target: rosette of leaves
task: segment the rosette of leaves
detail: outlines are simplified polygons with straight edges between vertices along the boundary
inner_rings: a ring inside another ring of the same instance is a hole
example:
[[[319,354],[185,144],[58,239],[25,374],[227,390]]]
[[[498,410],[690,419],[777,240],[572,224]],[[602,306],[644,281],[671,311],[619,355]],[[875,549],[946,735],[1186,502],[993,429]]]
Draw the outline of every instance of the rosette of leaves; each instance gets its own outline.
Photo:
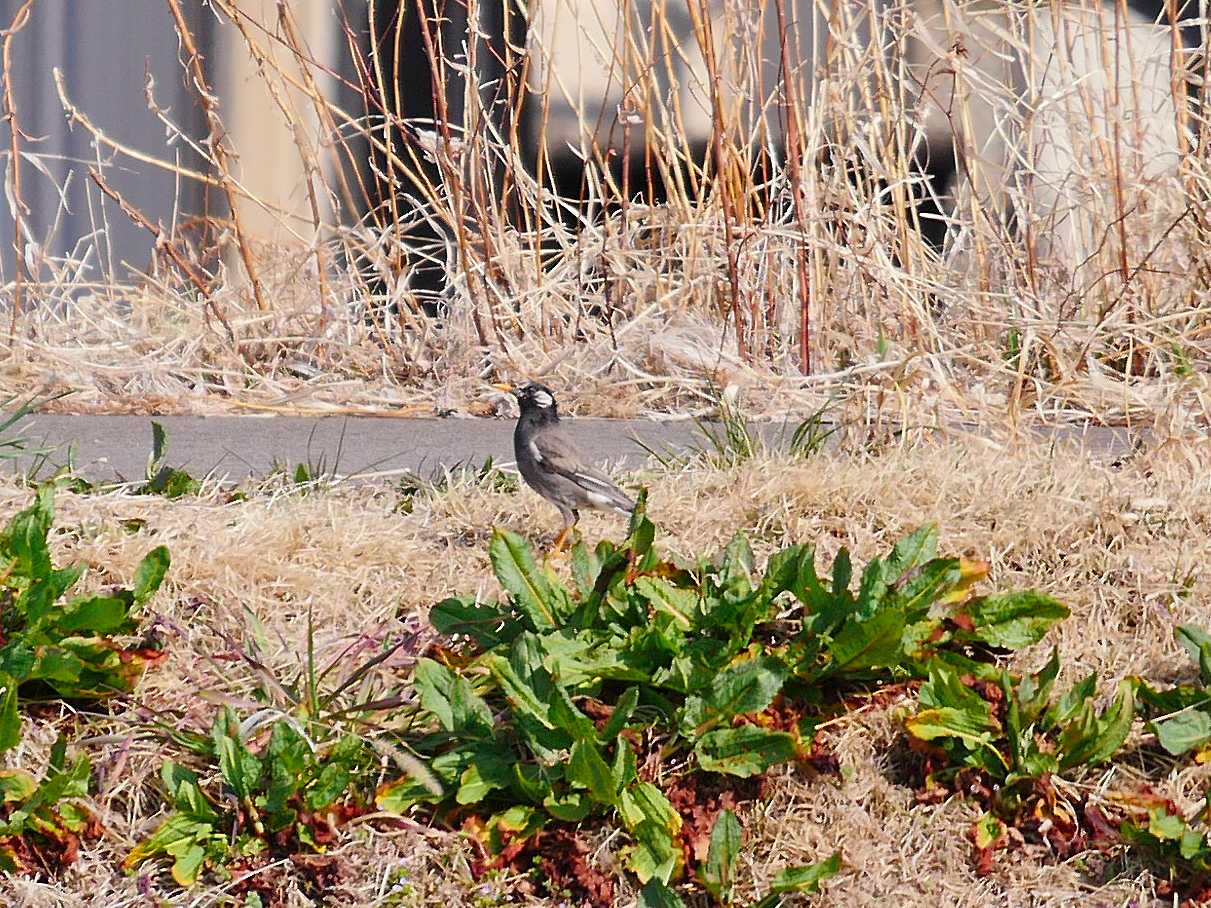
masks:
[[[19,695],[37,693],[36,687],[66,699],[101,699],[132,691],[147,663],[159,654],[119,642],[137,629],[137,611],[159,588],[171,561],[166,547],[155,547],[138,566],[132,588],[71,597],[67,595],[84,574],[84,566],[54,568],[47,541],[54,515],[54,486],[48,483],[38,489],[33,505],[14,516],[0,538],[0,559],[4,567],[0,579],[0,707],[0,750],[11,748],[20,740],[20,722],[17,710]]]
[[[1193,752],[1197,762],[1201,763],[1211,760],[1211,635],[1194,625],[1181,625],[1174,629],[1175,638],[1197,666],[1199,679],[1197,683],[1178,685],[1166,690],[1157,690],[1141,679],[1136,682],[1140,699],[1153,717],[1146,727],[1168,753],[1178,756]]]
[[[344,817],[357,813],[373,794],[369,780],[377,773],[373,752],[363,740],[351,733],[320,749],[303,735],[292,719],[283,716],[272,722],[265,744],[257,753],[250,747],[234,711],[226,706],[216,717],[208,744],[199,744],[200,755],[218,764],[218,784],[210,794],[197,773],[180,763],[166,760],[161,769],[161,779],[173,810],[152,835],[130,852],[123,865],[129,870],[153,858],[171,859],[171,875],[180,886],[192,886],[205,868],[221,868],[230,861],[270,852],[322,851],[328,836]]]
[[[929,667],[936,659],[977,677],[996,679],[993,653],[1020,649],[1038,643],[1053,625],[1069,615],[1068,609],[1052,597],[1030,589],[986,596],[974,595],[973,586],[988,575],[987,563],[937,555],[938,529],[930,524],[897,542],[887,556],[872,558],[861,572],[856,593],[851,591],[853,570],[848,551],[842,547],[833,563],[829,584],[816,575],[814,552],[809,546],[792,546],[771,557],[762,588],[772,591],[788,591],[796,598],[801,628],[788,647],[796,679],[815,686],[824,681],[879,681],[928,676]]]
[[[972,831],[981,868],[988,870],[992,851],[1006,844],[1006,825],[1043,831],[1041,835],[1070,840],[1079,834],[1078,806],[1070,803],[1052,781],[1052,776],[1107,763],[1118,751],[1129,734],[1135,711],[1134,686],[1128,679],[1120,683],[1114,701],[1100,712],[1096,706],[1097,678],[1091,674],[1057,698],[1051,695],[1061,664],[1055,650],[1041,671],[1018,678],[1002,672],[996,684],[961,675],[940,660],[931,665],[930,678],[919,690],[919,710],[905,720],[905,728],[927,754],[926,790],[938,788],[977,794],[987,809]]]
[[[1186,816],[1175,803],[1154,795],[1138,793],[1129,797],[1116,799],[1115,807],[1126,815],[1118,821],[1118,833],[1124,841],[1150,860],[1166,866],[1170,877],[1186,890],[1195,893],[1187,904],[1203,903],[1211,886],[1211,830],[1208,826],[1208,815],[1211,810],[1211,789],[1205,794],[1202,806],[1190,816]]]
[[[733,811],[724,810],[717,817],[711,832],[706,860],[698,870],[698,882],[716,904],[728,908],[737,904],[734,890],[736,874],[743,847],[743,829]],[[825,860],[814,864],[789,867],[777,873],[764,897],[751,904],[750,908],[779,908],[786,894],[818,891],[819,884],[837,874],[841,867],[841,854],[837,852]],[[641,894],[639,907],[684,908],[682,899],[653,879]]]
[[[185,470],[171,466],[168,462],[168,435],[161,423],[152,420],[153,445],[146,470],[146,481],[138,490],[138,494],[159,495],[169,499],[197,495],[201,489],[201,482]]]
[[[403,779],[380,790],[379,806],[397,812],[421,804],[481,828],[489,847],[499,851],[554,823],[573,824],[592,816],[615,817],[632,839],[626,862],[641,880],[667,883],[681,873],[680,818],[653,779],[652,765],[671,765],[745,778],[805,756],[817,720],[846,685],[887,682],[919,675],[928,662],[943,653],[963,666],[976,665],[989,648],[1033,644],[1066,610],[1056,601],[1031,593],[977,599],[969,587],[984,574],[983,566],[936,557],[936,529],[925,527],[864,568],[855,594],[848,552],[837,555],[828,585],[817,576],[813,548],[795,544],[775,554],[758,574],[749,544],[738,535],[719,558],[680,563],[659,554],[641,493],[625,542],[572,549],[570,585],[563,583],[548,565],[539,566],[524,539],[498,529],[489,545],[490,560],[506,597],[494,603],[455,597],[434,606],[429,619],[438,631],[457,638],[457,647],[417,661],[414,680],[420,703],[407,744],[428,764],[433,780]]]
[[[21,769],[0,770],[0,869],[6,872],[29,873],[38,871],[53,872],[75,861],[80,836],[89,824],[91,813],[83,802],[89,791],[91,764],[87,756],[79,756],[69,766],[66,762],[66,741],[61,736],[51,750],[48,772],[42,780]]]

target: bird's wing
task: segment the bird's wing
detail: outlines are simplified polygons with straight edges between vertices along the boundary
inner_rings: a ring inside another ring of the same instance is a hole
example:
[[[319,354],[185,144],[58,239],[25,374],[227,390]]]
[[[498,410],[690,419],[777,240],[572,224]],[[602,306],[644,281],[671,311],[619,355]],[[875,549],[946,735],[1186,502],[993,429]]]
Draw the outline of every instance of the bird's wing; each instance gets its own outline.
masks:
[[[537,434],[530,441],[531,452],[541,467],[548,471],[564,476],[574,482],[588,493],[605,499],[602,504],[628,512],[634,508],[634,502],[624,493],[603,472],[588,464],[574,442],[559,430],[548,430]]]

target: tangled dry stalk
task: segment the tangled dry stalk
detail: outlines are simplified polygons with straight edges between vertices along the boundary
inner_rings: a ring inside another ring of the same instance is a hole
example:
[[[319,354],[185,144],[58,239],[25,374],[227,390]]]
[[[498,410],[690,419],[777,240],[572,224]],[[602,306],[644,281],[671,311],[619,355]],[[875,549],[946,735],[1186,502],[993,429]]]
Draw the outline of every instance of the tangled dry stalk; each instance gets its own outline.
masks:
[[[0,382],[6,392],[75,388],[62,407],[103,411],[484,412],[484,379],[544,372],[576,412],[610,415],[706,409],[728,383],[751,388],[765,410],[783,412],[842,398],[873,420],[1096,420],[1115,423],[1208,423],[1206,357],[1210,340],[1206,200],[1211,194],[1201,57],[1184,52],[1177,27],[1165,23],[1113,40],[1123,9],[1091,3],[938,4],[932,33],[921,29],[930,4],[888,8],[886,48],[860,40],[867,23],[843,3],[832,18],[817,81],[792,79],[776,98],[793,152],[782,166],[764,154],[773,138],[768,128],[745,128],[763,97],[760,65],[725,42],[744,31],[744,6],[689,7],[693,28],[670,45],[673,11],[657,0],[646,20],[626,3],[617,48],[601,47],[590,5],[546,4],[595,47],[596,63],[628,86],[605,138],[581,144],[586,170],[579,198],[557,197],[542,174],[563,146],[555,110],[570,92],[536,23],[528,57],[471,27],[463,53],[434,22],[422,21],[432,71],[458,89],[438,123],[407,120],[400,114],[398,45],[379,46],[368,64],[357,42],[368,25],[339,4],[350,63],[339,72],[318,61],[300,37],[289,3],[264,20],[233,0],[213,5],[247,54],[295,139],[307,215],[286,212],[241,179],[239,150],[178,14],[183,74],[206,110],[210,139],[190,136],[147,90],[147,102],[173,141],[187,143],[210,163],[205,172],[183,169],[159,150],[124,147],[59,87],[65,114],[99,146],[98,192],[107,191],[104,169],[126,164],[165,169],[223,192],[230,216],[156,226],[127,204],[127,214],[149,228],[151,255],[141,274],[112,274],[89,267],[86,247],[64,260],[42,255],[47,238],[22,235],[20,169],[9,170],[22,264],[5,286],[13,305]],[[942,114],[954,136],[969,189],[959,193],[944,251],[923,244],[911,198],[927,192],[909,166],[925,129]],[[645,158],[645,182],[663,182],[668,201],[646,206],[606,166],[620,142]],[[284,239],[267,246],[241,219],[251,212],[274,217]],[[1172,72],[1165,97],[1139,100],[1135,76]],[[442,268],[451,282],[438,296],[418,282],[418,266]],[[687,61],[682,83],[646,61],[659,52]],[[360,110],[339,106],[329,89],[342,81],[360,97]],[[705,162],[691,156],[705,116],[712,150]],[[912,42],[927,44],[927,66],[902,64]],[[475,68],[496,54],[503,76],[487,81]],[[1009,60],[1029,78],[999,73],[989,60]],[[1172,164],[1156,170],[1156,144],[1164,138]],[[547,141],[528,147],[524,115]],[[1061,155],[1075,156],[1077,177],[1055,167]],[[1058,52],[1043,43],[1050,33],[1067,36]],[[371,33],[390,36],[392,23],[371,21]],[[4,41],[22,41],[20,15]],[[1053,238],[1075,236],[1076,257]],[[1007,137],[1000,153],[980,137]],[[653,22],[666,43],[653,50]]]
[[[232,656],[234,639],[248,632],[245,609],[259,615],[267,641],[266,670],[290,678],[305,658],[308,610],[315,616],[319,659],[402,632],[425,638],[427,608],[447,593],[491,592],[486,550],[488,528],[498,524],[548,542],[554,527],[549,509],[529,491],[503,492],[464,479],[445,491],[412,498],[410,513],[392,487],[339,486],[302,495],[268,488],[232,504],[215,495],[173,501],[125,494],[59,495],[57,558],[90,564],[92,588],[127,579],[150,544],[170,546],[174,568],[148,619],[168,640],[168,657],[148,674],[132,701],[99,715],[42,714],[26,719],[25,743],[11,755],[15,766],[39,767],[58,728],[83,728],[101,781],[92,801],[106,832],[58,882],[7,877],[0,886],[5,902],[26,905],[136,905],[153,896],[180,905],[216,904],[227,886],[181,894],[154,877],[124,876],[117,868],[126,851],[157,824],[163,802],[154,794],[162,746],[147,724],[156,715],[184,728],[207,725],[214,703],[248,704],[254,677]],[[1042,644],[1015,657],[1017,668],[1034,668],[1058,645],[1068,682],[1095,669],[1107,683],[1133,673],[1178,680],[1194,670],[1172,641],[1175,623],[1204,622],[1211,585],[1201,567],[1211,556],[1211,450],[1206,443],[1166,443],[1112,465],[1072,448],[959,439],[826,455],[804,462],[753,462],[733,468],[646,472],[631,478],[650,484],[652,512],[670,549],[685,554],[723,547],[738,525],[750,528],[758,558],[792,541],[814,542],[828,559],[845,543],[861,561],[925,521],[941,522],[943,550],[972,552],[990,560],[992,582],[999,587],[1034,586],[1067,602],[1073,613]],[[744,809],[751,846],[741,864],[742,893],[759,892],[779,868],[843,851],[846,869],[825,887],[824,904],[880,905],[893,896],[912,906],[1117,904],[1154,897],[1158,880],[1127,856],[1093,853],[1062,863],[1041,852],[1010,850],[989,879],[973,876],[967,834],[974,810],[960,803],[919,806],[905,777],[906,752],[894,716],[899,703],[870,703],[835,721],[826,734],[843,767],[840,778],[801,770],[778,772],[766,799]],[[411,822],[383,829],[369,816],[349,827],[335,852],[343,905],[492,905],[515,890],[515,878],[472,879],[469,847],[458,833]],[[1143,778],[1186,807],[1198,800],[1208,781],[1208,767],[1128,749],[1111,768],[1078,783],[1091,789]],[[286,904],[307,905],[300,876],[272,865],[258,872],[280,874]],[[3,519],[27,503],[30,491],[7,481],[0,490]],[[608,517],[590,516],[581,527],[588,538],[619,533]],[[592,860],[608,871],[617,842],[602,838]],[[406,680],[412,656],[402,656],[379,671]]]
[[[1206,85],[1171,87],[1178,164],[1170,173],[1142,176],[1138,125],[1122,112],[1124,84],[1040,83],[1020,105],[1005,84],[969,64],[980,35],[962,16],[933,71],[952,79],[951,118],[963,125],[992,98],[1001,131],[1057,110],[1061,144],[1086,147],[1087,182],[1073,192],[1073,217],[1093,252],[1073,262],[1049,250],[1031,187],[1050,178],[1029,142],[1013,148],[1017,169],[1002,201],[974,190],[952,215],[952,243],[940,253],[926,247],[908,202],[914,187],[909,160],[930,100],[923,86],[888,77],[883,56],[854,40],[854,21],[839,21],[811,114],[792,118],[792,155],[782,169],[759,155],[761,139],[734,129],[755,92],[716,47],[722,25],[700,10],[691,45],[710,78],[697,88],[712,126],[711,160],[687,167],[691,111],[671,109],[654,76],[639,72],[630,83],[623,124],[643,125],[652,173],[662,175],[670,198],[645,206],[603,166],[609,149],[594,146],[580,199],[558,199],[523,163],[528,153],[518,129],[495,126],[484,106],[521,107],[529,73],[507,49],[499,92],[471,77],[451,121],[404,122],[391,79],[399,58],[381,53],[352,83],[362,109],[347,109],[324,90],[336,78],[299,39],[288,3],[268,23],[234,0],[213,0],[225,29],[235,30],[296,138],[308,214],[281,211],[242,181],[236,141],[190,47],[189,29],[179,21],[184,71],[206,102],[211,142],[189,136],[157,102],[153,85],[147,105],[208,160],[207,171],[185,171],[156,150],[121,147],[61,92],[75,127],[89,131],[107,163],[93,177],[106,192],[106,168],[134,161],[203,182],[233,199],[228,217],[157,226],[144,217],[154,249],[139,275],[91,271],[87,248],[58,260],[39,253],[48,239],[22,233],[20,112],[6,93],[19,269],[5,283],[13,325],[1,342],[0,387],[7,394],[77,389],[54,406],[80,411],[487,413],[486,379],[543,371],[574,413],[711,412],[721,388],[745,388],[753,413],[814,410],[831,399],[855,439],[884,441],[869,425],[1101,420],[1161,428],[1161,444],[1112,466],[1067,449],[960,438],[824,455],[810,461],[648,473],[653,512],[671,548],[684,554],[722,545],[738,525],[750,528],[759,557],[789,541],[814,541],[829,558],[843,542],[862,560],[908,530],[936,518],[945,546],[988,557],[998,585],[1038,587],[1071,605],[1074,615],[1045,642],[1058,645],[1070,678],[1096,669],[1104,680],[1143,671],[1158,680],[1191,671],[1170,638],[1182,620],[1204,623],[1211,555],[1211,450],[1182,431],[1211,424]],[[250,611],[261,617],[275,674],[298,671],[310,611],[320,628],[320,656],[397,633],[426,634],[425,610],[439,597],[488,585],[486,535],[494,524],[540,535],[550,511],[527,491],[512,495],[463,481],[404,510],[395,489],[342,486],[306,495],[266,492],[226,504],[216,492],[181,502],[119,494],[60,495],[62,558],[93,566],[93,588],[128,579],[149,544],[167,544],[175,556],[168,589],[149,618],[170,644],[132,702],[102,714],[28,717],[25,740],[10,765],[41,767],[57,729],[85,727],[101,780],[92,804],[106,827],[62,879],[0,881],[2,900],[21,905],[219,904],[226,885],[192,893],[158,892],[159,882],[117,869],[130,847],[156,826],[160,741],[149,730],[149,718],[202,725],[215,702],[248,703],[252,681],[227,660]],[[918,806],[905,780],[893,704],[870,705],[829,730],[844,771],[840,779],[786,771],[744,816],[752,851],[743,858],[741,894],[760,892],[780,866],[815,861],[840,848],[847,864],[821,901],[853,905],[1064,905],[1150,899],[1159,882],[1130,857],[1091,855],[1063,863],[1012,851],[987,880],[972,875],[965,836],[974,812],[966,805]],[[517,881],[474,881],[469,846],[454,832],[411,822],[384,829],[367,819],[349,829],[335,852],[339,891],[351,906],[493,904]],[[1146,778],[1185,807],[1208,783],[1207,769],[1131,754],[1080,785]],[[1002,40],[1027,60],[1041,22],[1054,21],[1062,4],[1011,4]],[[246,230],[241,213],[255,208],[278,219],[288,239],[271,246]],[[417,261],[448,271],[453,283],[438,300],[414,282]],[[298,876],[276,864],[286,904],[308,904]],[[8,480],[0,488],[5,520],[28,500],[29,491]],[[5,81],[28,2],[4,34]],[[642,60],[642,42],[624,43],[617,65],[629,74]],[[1091,107],[1112,111],[1105,130],[1089,143]],[[965,147],[967,167],[998,172],[979,147]],[[616,844],[603,835],[593,860],[611,867]],[[462,64],[433,42],[432,67]],[[583,525],[589,538],[615,529],[596,516]],[[381,666],[390,677],[407,678],[408,659]],[[830,154],[840,146],[862,166],[841,166]],[[1014,208],[1017,232],[992,215]],[[1023,654],[1017,667],[1041,662],[1042,648]],[[1143,49],[1103,45],[1114,58]]]

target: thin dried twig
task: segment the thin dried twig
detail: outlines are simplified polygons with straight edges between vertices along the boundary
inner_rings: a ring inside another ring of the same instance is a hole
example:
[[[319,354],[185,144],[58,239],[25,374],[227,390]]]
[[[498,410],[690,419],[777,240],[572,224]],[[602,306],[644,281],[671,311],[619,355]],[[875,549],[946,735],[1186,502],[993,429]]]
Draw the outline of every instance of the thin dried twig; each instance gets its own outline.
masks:
[[[117,192],[102,176],[96,168],[89,168],[89,176],[101,192],[118,204],[121,210],[136,224],[146,230],[155,238],[156,248],[165,252],[179,269],[187,276],[197,291],[200,298],[225,328],[231,343],[237,344],[235,335],[229,322],[212,297],[212,281],[203,276],[194,265],[188,261],[166,235],[162,226],[153,222],[139,209]]]
[[[15,334],[19,316],[22,310],[24,285],[27,279],[25,260],[25,243],[23,235],[24,217],[28,210],[23,201],[21,177],[21,131],[18,123],[16,103],[13,94],[13,83],[11,67],[11,51],[13,39],[28,24],[34,0],[27,0],[18,9],[3,35],[2,55],[4,120],[8,123],[10,136],[9,184],[8,188],[13,221],[14,281],[10,327],[10,343]]]
[[[797,34],[789,3],[760,18],[750,3],[692,4],[690,20],[662,0],[597,18],[567,0],[545,0],[528,8],[529,34],[504,41],[473,2],[458,45],[430,2],[402,1],[391,24],[370,4],[371,58],[355,50],[359,23],[337,16],[350,56],[343,77],[285,2],[263,19],[231,0],[216,0],[218,27],[233,32],[295,144],[287,158],[306,192],[301,211],[232,172],[243,137],[222,132],[223,148],[210,149],[220,106],[211,104],[207,138],[194,136],[148,94],[148,109],[207,165],[186,168],[170,153],[136,149],[101,131],[58,85],[66,113],[106,153],[232,194],[282,226],[273,244],[211,218],[160,225],[180,260],[135,284],[156,303],[139,309],[138,329],[154,338],[164,396],[186,407],[324,411],[333,407],[493,412],[482,381],[502,372],[546,370],[570,411],[612,414],[698,410],[716,388],[740,384],[763,412],[816,407],[833,393],[860,407],[865,421],[976,417],[1010,408],[1024,419],[1159,420],[1202,380],[1211,323],[1202,201],[1210,187],[1204,106],[1176,100],[1177,73],[1154,64],[1177,54],[1172,23],[1151,30],[1125,9],[1015,3],[972,16],[963,4],[884,18],[849,0],[830,6],[821,47]],[[68,359],[70,373],[100,377],[90,405],[133,407],[142,381],[118,352],[132,319],[118,310],[76,307],[92,251],[86,242],[75,256],[39,258],[39,282],[24,282],[20,322],[38,328],[15,340],[32,358]],[[252,256],[268,308],[242,299],[217,262],[230,241]],[[957,173],[951,186],[923,187],[917,172],[948,130],[955,136]],[[202,274],[241,344],[239,352],[212,344],[195,284]],[[920,242],[915,196],[934,196],[949,233],[943,251]],[[1171,170],[1154,110],[1189,120]],[[433,119],[404,104],[409,66],[428,84]],[[335,83],[362,95],[344,106],[327,93]],[[37,158],[23,139],[24,181]],[[181,57],[194,91],[198,61]],[[19,390],[28,374],[16,369],[7,381]],[[405,32],[419,52],[403,60]]]
[[[185,63],[190,73],[192,86],[205,114],[209,128],[208,145],[213,155],[222,189],[225,193],[240,255],[251,284],[257,308],[264,312],[268,307],[258,275],[257,264],[241,221],[238,196],[233,184],[225,137],[226,132],[219,115],[217,100],[208,83],[203,64],[203,58],[195,43],[192,32],[177,0],[165,0],[176,24],[176,28],[185,56]]]

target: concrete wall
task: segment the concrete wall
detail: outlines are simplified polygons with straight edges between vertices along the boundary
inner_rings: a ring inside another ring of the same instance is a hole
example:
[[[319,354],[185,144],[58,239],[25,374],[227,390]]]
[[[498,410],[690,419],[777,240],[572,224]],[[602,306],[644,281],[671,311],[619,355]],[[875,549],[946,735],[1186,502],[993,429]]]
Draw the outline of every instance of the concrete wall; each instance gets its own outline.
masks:
[[[172,173],[118,159],[111,150],[94,148],[89,133],[68,123],[51,72],[61,69],[67,94],[110,138],[159,157],[178,158],[184,166],[199,167],[198,157],[183,145],[165,148],[165,129],[144,103],[145,73],[154,77],[156,100],[195,135],[201,127],[199,115],[181,80],[172,18],[166,5],[156,0],[107,0],[101,4],[74,0],[38,0],[26,27],[13,39],[11,78],[18,123],[29,139],[21,142],[23,152],[36,156],[45,174],[28,158],[21,165],[22,194],[34,248],[25,257],[36,265],[40,257],[81,256],[87,278],[100,280],[125,271],[124,264],[145,269],[152,245],[148,233],[135,225],[88,180],[88,168],[102,166],[111,185],[154,220],[170,223],[175,204],[190,212],[204,209],[205,193],[198,185],[177,184]],[[7,284],[14,276],[13,219],[7,192],[0,200],[0,279]],[[0,20],[6,29],[22,4],[19,0],[0,0]],[[194,12],[197,27],[203,38],[213,33],[211,18]],[[0,133],[6,171],[11,166],[8,127],[5,123]]]
[[[168,146],[165,128],[147,108],[144,96],[146,73],[154,79],[156,100],[188,135],[199,139],[207,131],[196,99],[185,83],[173,20],[165,0],[36,0],[28,23],[12,42],[12,88],[24,152],[37,157],[22,163],[22,194],[31,243],[21,243],[26,258],[45,279],[55,270],[55,259],[77,259],[80,277],[105,282],[148,267],[153,240],[89,183],[88,167],[102,166],[111,185],[153,220],[170,227],[177,212],[225,214],[223,193],[94,146],[88,131],[68,124],[51,73],[60,68],[69,98],[111,139],[143,153],[199,170],[205,163],[182,140]],[[181,0],[204,56],[236,153],[236,173],[249,192],[288,215],[286,230],[280,216],[250,202],[242,205],[241,216],[252,235],[269,240],[310,239],[312,231],[306,168],[297,148],[300,142],[326,167],[335,161],[311,104],[302,93],[288,87],[272,96],[240,33],[199,0]],[[553,107],[547,146],[556,150],[583,143],[583,126],[560,117],[579,105],[601,127],[599,141],[619,142],[617,115],[623,80],[602,78],[610,53],[585,41],[583,23],[595,23],[607,48],[617,36],[620,5],[597,0],[537,0],[527,5],[534,19],[530,45],[540,52],[529,74],[534,87],[548,90]],[[368,0],[287,0],[299,33],[316,61],[356,79],[343,32],[342,9],[356,28],[366,29]],[[433,117],[429,75],[414,27],[415,15],[406,17],[401,68],[385,75],[398,80],[404,117]],[[683,94],[682,116],[692,121],[691,133],[709,134],[709,115],[702,100],[704,87],[691,59],[672,61],[665,83]],[[281,29],[275,0],[237,0],[257,41],[289,71],[298,74],[288,54],[272,38]],[[14,277],[13,220],[8,193],[0,194],[0,287]],[[457,0],[430,0],[444,24],[445,47],[456,52],[465,31],[465,11]],[[320,88],[356,115],[363,114],[354,95],[336,79],[320,75]],[[639,43],[637,54],[657,70],[671,61],[667,46]],[[481,0],[477,7],[488,30],[498,29],[503,0]],[[447,88],[453,120],[460,119],[463,89],[456,72]],[[21,0],[0,0],[0,28],[7,28],[22,5]],[[401,0],[374,0],[387,31]],[[1149,18],[1162,10],[1162,0],[1129,0],[1132,7]],[[487,83],[501,75],[492,53],[479,54]],[[0,160],[9,165],[7,127],[0,123]],[[812,19],[812,0],[791,0],[806,21]],[[715,39],[735,42],[738,33],[720,22]],[[688,19],[665,23],[671,33],[687,32]],[[821,36],[803,36],[808,58]],[[1182,0],[1188,13],[1207,0]],[[331,216],[328,200],[321,196],[322,215]],[[644,22],[645,0],[634,0]],[[514,45],[526,44],[525,35],[512,35]],[[1188,42],[1198,42],[1197,27],[1187,35]],[[776,58],[776,48],[768,48],[762,59]],[[551,66],[551,52],[561,56],[560,65]]]
[[[268,241],[286,241],[299,237],[309,241],[314,233],[307,183],[309,178],[305,157],[311,159],[317,169],[328,169],[337,162],[315,107],[305,92],[290,85],[286,79],[272,78],[274,92],[260,72],[261,64],[249,50],[245,39],[235,28],[223,27],[216,49],[219,60],[216,88],[222,101],[225,121],[238,155],[238,177],[250,192],[285,213],[285,217],[247,199],[241,202],[242,225],[254,236]],[[296,1],[289,5],[295,31],[318,66],[311,70],[323,95],[339,103],[339,81],[323,71],[343,71],[347,78],[354,78],[347,57],[337,3]],[[238,6],[249,18],[249,33],[270,60],[269,68],[278,67],[290,79],[306,84],[294,54],[276,39],[285,34],[275,0],[239,0]],[[333,210],[319,180],[312,180],[322,218],[331,219]],[[360,5],[351,2],[345,6],[354,14]],[[364,2],[360,21],[364,22]]]
[[[151,263],[152,235],[135,224],[88,179],[89,166],[102,168],[109,183],[152,221],[171,226],[177,213],[226,215],[224,193],[94,145],[87,130],[69,124],[54,83],[53,69],[61,70],[69,99],[112,140],[149,156],[205,171],[206,163],[181,140],[169,145],[165,126],[149,111],[144,94],[147,74],[154,80],[156,102],[188,136],[201,140],[208,131],[195,95],[187,88],[173,18],[164,0],[37,0],[27,25],[12,41],[12,87],[19,126],[31,139],[22,142],[22,150],[38,159],[22,161],[21,182],[27,222],[35,247],[25,255],[45,280],[53,269],[44,257],[81,259],[81,276],[96,281],[122,280]],[[307,172],[295,141],[301,141],[321,160],[325,155],[314,109],[301,93],[285,89],[272,97],[241,34],[197,0],[182,1],[236,152],[234,167],[241,184],[271,207],[286,211],[293,230],[308,240],[311,235],[311,211],[306,190]],[[342,6],[357,25],[365,23],[365,0],[290,0],[297,30],[316,61],[353,77],[338,11]],[[250,21],[250,33],[294,76],[298,68],[271,36],[280,31],[275,0],[238,0]],[[242,203],[241,214],[251,235],[274,242],[288,238],[282,218],[253,203]],[[0,286],[14,280],[13,220],[8,194],[0,195]],[[21,0],[0,0],[0,28],[7,28],[22,5]],[[334,98],[348,98],[335,79],[320,75],[320,88]],[[7,168],[9,144],[7,126],[0,126],[0,153]],[[320,194],[325,216],[332,214]]]

